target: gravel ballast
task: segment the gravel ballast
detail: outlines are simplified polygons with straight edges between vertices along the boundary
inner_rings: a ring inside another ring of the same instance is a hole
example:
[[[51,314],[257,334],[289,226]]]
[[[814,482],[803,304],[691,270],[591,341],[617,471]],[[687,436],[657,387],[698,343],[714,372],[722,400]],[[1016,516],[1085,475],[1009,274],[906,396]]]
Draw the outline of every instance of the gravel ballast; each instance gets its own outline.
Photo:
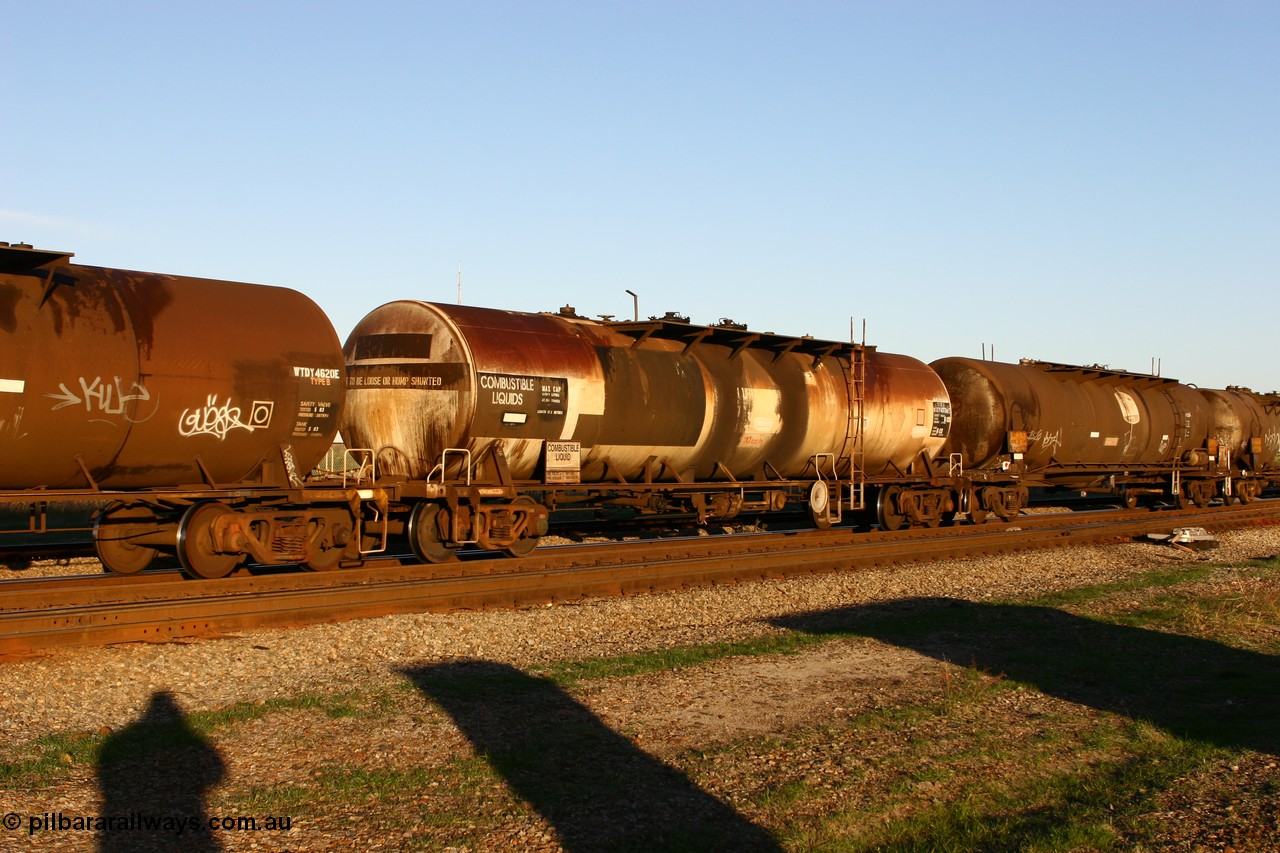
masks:
[[[460,659],[480,659],[526,668],[553,661],[620,655],[632,652],[753,637],[780,631],[770,621],[782,616],[896,599],[941,596],[975,601],[1022,596],[1114,580],[1159,566],[1201,560],[1225,562],[1275,555],[1280,549],[1280,527],[1223,533],[1218,549],[1196,555],[1145,542],[1103,546],[1091,546],[838,573],[508,611],[400,615],[297,629],[254,632],[226,638],[159,645],[136,644],[64,651],[44,657],[0,664],[0,737],[12,745],[49,732],[112,730],[137,719],[157,691],[173,693],[186,713],[308,692],[333,692],[383,686],[401,678],[400,669]]]

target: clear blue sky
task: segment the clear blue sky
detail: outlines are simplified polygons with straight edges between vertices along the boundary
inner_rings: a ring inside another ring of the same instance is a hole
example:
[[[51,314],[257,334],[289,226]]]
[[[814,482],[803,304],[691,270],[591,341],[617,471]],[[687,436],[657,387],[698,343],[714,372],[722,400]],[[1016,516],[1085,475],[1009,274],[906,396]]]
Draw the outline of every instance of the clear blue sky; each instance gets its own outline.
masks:
[[[1206,386],[1280,387],[1276,349],[1280,275],[1280,4],[1273,2],[536,2],[86,2],[0,0],[0,83],[5,91],[0,151],[0,239],[71,251],[84,263],[276,284],[307,292],[332,318],[341,338],[372,308],[399,297],[454,302],[459,261],[466,303],[531,311],[573,304],[582,314],[630,316],[634,289],[644,316],[677,310],[702,323],[728,317],[766,331],[847,339],[852,316],[881,349],[932,358],[980,354],[985,342],[1002,361],[1028,357],[1146,371],[1158,356],[1165,375]]]

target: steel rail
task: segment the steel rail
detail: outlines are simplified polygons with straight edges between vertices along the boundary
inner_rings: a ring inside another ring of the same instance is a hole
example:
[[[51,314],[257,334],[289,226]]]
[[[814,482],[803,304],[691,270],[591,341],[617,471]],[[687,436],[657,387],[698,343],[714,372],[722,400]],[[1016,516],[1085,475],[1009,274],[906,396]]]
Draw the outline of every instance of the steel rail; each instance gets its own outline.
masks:
[[[380,566],[358,570],[239,576],[215,581],[159,580],[141,586],[124,583],[7,595],[0,617],[0,656],[10,657],[59,648],[130,642],[156,642],[403,613],[516,607],[593,597],[612,596],[894,564],[1104,542],[1187,525],[1218,529],[1280,523],[1280,505],[1264,502],[1241,507],[1161,513],[1071,513],[1022,517],[1007,523],[887,533],[856,533],[841,530],[774,533],[545,548],[526,558],[467,561],[434,566]]]

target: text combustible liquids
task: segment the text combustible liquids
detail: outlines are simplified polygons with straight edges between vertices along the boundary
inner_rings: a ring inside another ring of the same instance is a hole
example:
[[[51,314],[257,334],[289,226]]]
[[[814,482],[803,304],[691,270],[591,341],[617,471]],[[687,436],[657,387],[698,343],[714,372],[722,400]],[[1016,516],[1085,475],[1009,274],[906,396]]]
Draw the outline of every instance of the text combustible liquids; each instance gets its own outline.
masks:
[[[564,418],[569,381],[565,378],[479,372],[475,376],[479,403],[496,411],[520,409],[530,416]],[[460,390],[469,388],[467,367],[459,363],[438,363],[428,364],[398,363],[371,365],[351,365],[347,371],[347,387],[353,389]]]
[[[479,380],[482,388],[491,391],[491,403],[498,405],[523,405],[525,392],[531,393],[537,390],[537,380],[529,377],[488,374],[481,374]]]

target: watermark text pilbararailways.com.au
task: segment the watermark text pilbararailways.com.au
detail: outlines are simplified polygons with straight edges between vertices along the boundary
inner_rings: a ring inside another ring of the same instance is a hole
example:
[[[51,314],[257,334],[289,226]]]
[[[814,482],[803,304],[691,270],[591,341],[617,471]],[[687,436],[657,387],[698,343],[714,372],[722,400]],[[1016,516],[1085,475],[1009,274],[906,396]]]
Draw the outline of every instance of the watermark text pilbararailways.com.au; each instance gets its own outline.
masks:
[[[291,816],[244,816],[162,815],[139,812],[110,815],[93,815],[58,811],[33,814],[6,813],[2,819],[4,830],[24,831],[29,835],[48,832],[89,832],[102,833],[125,832],[146,832],[182,835],[187,833],[230,832],[286,832],[294,828]]]

